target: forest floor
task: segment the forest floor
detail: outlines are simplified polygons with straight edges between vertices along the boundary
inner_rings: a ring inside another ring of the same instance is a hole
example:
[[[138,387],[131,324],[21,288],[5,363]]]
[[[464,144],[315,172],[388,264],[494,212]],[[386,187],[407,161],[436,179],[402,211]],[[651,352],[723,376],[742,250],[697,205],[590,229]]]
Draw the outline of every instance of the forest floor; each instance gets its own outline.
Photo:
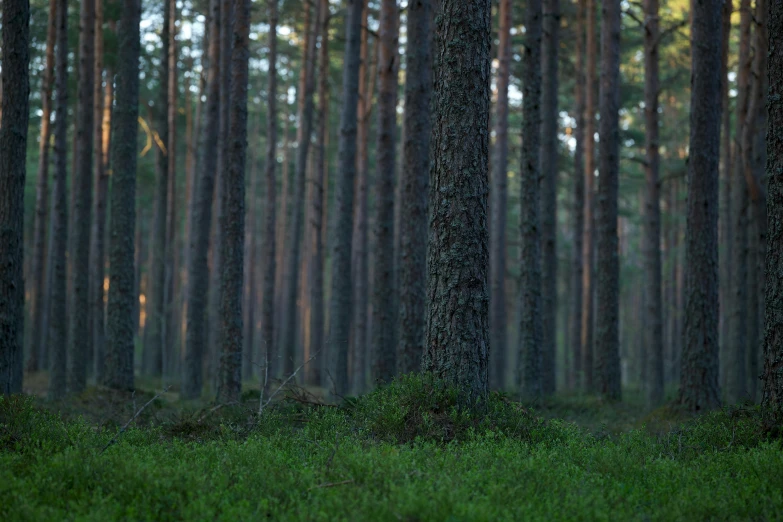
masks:
[[[425,377],[411,375],[363,397],[346,399],[341,405],[324,403],[313,391],[290,387],[260,413],[258,391],[246,390],[240,403],[224,405],[180,401],[174,388],[161,396],[152,391],[118,392],[95,387],[59,403],[45,402],[46,375],[31,375],[25,382],[27,396],[0,397],[0,520],[456,520],[780,520],[783,512],[783,445],[763,431],[757,407],[723,409],[697,418],[687,418],[670,405],[648,413],[632,393],[623,404],[605,404],[593,397],[561,396],[532,408],[497,393],[490,396],[484,417],[472,416],[455,408],[454,394]],[[139,387],[150,391],[155,383],[141,381]]]

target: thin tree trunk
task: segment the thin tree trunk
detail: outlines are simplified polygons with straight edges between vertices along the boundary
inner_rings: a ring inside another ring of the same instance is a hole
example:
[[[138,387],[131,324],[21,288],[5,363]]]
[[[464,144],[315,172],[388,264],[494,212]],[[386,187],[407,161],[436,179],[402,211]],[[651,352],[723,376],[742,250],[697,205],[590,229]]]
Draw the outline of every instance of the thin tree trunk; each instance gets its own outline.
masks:
[[[141,7],[139,0],[123,0],[118,35],[118,68],[116,98],[113,121],[112,158],[112,188],[110,206],[110,262],[109,277],[110,281],[107,312],[107,331],[105,384],[112,388],[129,390],[134,388],[133,356],[134,342],[134,324],[133,313],[138,297],[134,290],[134,235],[135,219],[137,150],[136,146],[139,92],[140,21]]]
[[[332,265],[330,307],[329,353],[334,365],[334,387],[337,394],[343,395],[349,390],[348,361],[349,338],[351,315],[351,255],[354,184],[356,173],[356,138],[357,106],[359,90],[360,34],[364,0],[348,0],[348,11],[346,25],[346,45],[343,74],[343,103],[340,122],[339,157],[338,177],[336,181],[335,207],[332,230],[331,259]]]
[[[731,118],[729,92],[729,73],[728,62],[730,50],[731,18],[733,7],[732,0],[725,0],[723,5],[722,32],[722,124],[723,130],[721,146],[722,158],[719,224],[720,247],[719,272],[720,326],[720,386],[725,390],[727,383],[729,334],[730,314],[730,291],[732,248],[733,244],[732,229],[733,215],[732,206],[732,183]]]
[[[559,0],[544,0],[543,13],[541,112],[542,116],[541,133],[541,155],[540,160],[542,184],[540,205],[541,225],[542,269],[542,313],[543,330],[542,337],[542,392],[546,395],[554,394],[556,383],[557,307],[557,211],[558,135],[558,58],[560,15]]]
[[[692,35],[692,72],[690,154],[688,169],[689,178],[687,212],[685,279],[685,324],[680,395],[680,402],[689,412],[705,411],[718,406],[720,402],[718,380],[718,254],[717,250],[718,190],[718,171],[720,136],[721,80],[720,76],[721,44],[721,6],[719,0],[705,0],[701,2],[693,2]]]
[[[243,289],[244,344],[242,354],[242,378],[246,380],[251,378],[253,374],[253,366],[255,362],[255,316],[256,290],[256,241],[257,229],[256,224],[257,220],[256,215],[258,204],[257,198],[259,173],[257,172],[258,162],[256,158],[256,154],[251,152],[249,162],[250,191],[247,197],[248,203],[246,207],[246,227],[244,259],[243,259],[246,282]],[[257,125],[254,123],[254,132],[250,135],[254,139],[259,135]]]
[[[33,239],[32,266],[30,276],[32,287],[30,307],[30,330],[26,371],[36,371],[47,366],[43,358],[43,348],[45,340],[45,311],[48,289],[46,283],[46,230],[49,200],[49,174],[52,102],[52,93],[54,81],[54,53],[56,34],[57,0],[50,0],[48,17],[45,62],[42,81],[41,106],[42,111],[39,147],[39,158],[37,176]]]

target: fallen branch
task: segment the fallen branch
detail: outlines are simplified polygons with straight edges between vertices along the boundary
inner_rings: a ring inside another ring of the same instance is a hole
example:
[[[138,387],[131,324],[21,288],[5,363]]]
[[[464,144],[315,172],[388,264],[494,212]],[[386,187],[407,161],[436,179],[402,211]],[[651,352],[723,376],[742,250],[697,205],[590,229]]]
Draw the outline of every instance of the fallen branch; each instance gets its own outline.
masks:
[[[157,394],[146,403],[137,411],[135,413],[118,432],[106,445],[101,451],[100,454],[104,453],[112,444],[116,443],[119,438],[126,430],[131,423],[153,402],[162,395],[168,392],[171,387],[172,386],[168,386],[161,392]],[[134,400],[135,398],[135,391],[134,393]]]
[[[308,491],[315,489],[327,488],[354,483],[354,479],[351,479],[342,481],[338,482],[330,483],[325,483],[314,486],[308,488]]]
[[[316,357],[320,351],[319,349],[305,361],[301,365],[295,369],[293,373],[287,377],[269,397],[266,401],[261,400],[258,412],[260,416],[264,409],[285,386],[295,377],[302,368]]]

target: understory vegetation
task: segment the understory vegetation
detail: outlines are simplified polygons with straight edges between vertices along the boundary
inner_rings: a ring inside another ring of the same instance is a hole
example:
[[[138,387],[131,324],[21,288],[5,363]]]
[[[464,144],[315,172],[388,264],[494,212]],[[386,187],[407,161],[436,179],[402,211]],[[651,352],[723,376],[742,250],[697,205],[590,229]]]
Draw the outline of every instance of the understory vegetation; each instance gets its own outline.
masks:
[[[359,398],[346,398],[338,405],[325,402],[309,391],[293,388],[258,414],[259,394],[246,391],[240,404],[206,405],[171,399],[176,394],[123,393],[95,387],[65,402],[50,404],[29,396],[0,397],[0,520],[556,520],[774,520],[783,512],[783,453],[780,440],[764,432],[757,407],[726,409],[695,418],[685,418],[669,407],[649,414],[587,398],[560,398],[532,409],[498,393],[491,395],[481,416],[458,410],[454,393],[427,377],[406,375],[389,385]]]

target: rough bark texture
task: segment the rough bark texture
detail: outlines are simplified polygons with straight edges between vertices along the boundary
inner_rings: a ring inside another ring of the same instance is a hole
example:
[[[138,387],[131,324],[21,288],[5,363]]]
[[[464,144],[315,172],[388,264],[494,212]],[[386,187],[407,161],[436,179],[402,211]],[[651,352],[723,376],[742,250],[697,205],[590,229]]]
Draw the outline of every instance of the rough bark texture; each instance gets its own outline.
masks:
[[[188,259],[187,311],[186,318],[186,336],[181,395],[184,399],[198,398],[201,394],[203,383],[203,362],[205,351],[207,293],[209,280],[208,254],[212,215],[212,204],[215,185],[215,179],[219,117],[220,75],[220,0],[211,0],[210,7],[208,88],[206,104],[206,114],[201,131],[201,139],[198,174],[195,191]]]
[[[78,59],[79,75],[77,91],[79,109],[76,113],[76,145],[75,166],[72,187],[74,205],[71,225],[69,250],[70,280],[68,355],[68,390],[77,394],[86,388],[87,362],[91,348],[88,344],[90,325],[89,316],[90,308],[89,283],[90,279],[89,264],[92,194],[92,168],[94,105],[95,0],[81,0],[80,5],[80,34]]]
[[[402,197],[398,201],[401,216],[406,216],[400,222],[399,291],[399,315],[398,372],[403,373],[419,371],[424,347],[426,302],[427,232],[427,216],[430,161],[430,141],[431,125],[430,104],[432,93],[431,15],[432,9],[431,0],[415,0],[408,4],[406,59],[405,110],[403,125],[404,144],[401,180]]]
[[[49,358],[49,381],[48,398],[54,400],[62,398],[66,390],[67,339],[66,306],[66,260],[67,236],[67,150],[68,59],[67,0],[58,0],[57,13],[57,36],[55,84],[56,90],[55,106],[56,116],[54,131],[54,172],[51,219],[48,252],[47,283],[50,289],[47,338]]]
[[[27,371],[36,371],[47,366],[43,354],[45,335],[45,322],[48,292],[46,282],[46,230],[49,200],[49,161],[51,130],[52,96],[54,80],[54,54],[57,20],[57,0],[50,0],[47,31],[45,62],[42,81],[41,106],[42,113],[39,141],[39,158],[36,182],[36,195],[33,238],[32,263],[30,274],[31,283],[30,318],[30,333],[27,337],[28,341],[28,357],[26,365]]]
[[[555,392],[555,365],[557,338],[557,270],[558,264],[556,244],[557,238],[557,219],[558,127],[558,58],[560,15],[559,0],[545,0],[543,7],[542,67],[541,108],[542,121],[541,128],[541,198],[540,202],[541,222],[542,270],[542,311],[541,315],[543,328],[541,349],[542,353],[542,391],[546,396]]]
[[[115,389],[132,389],[134,385],[133,358],[134,340],[134,323],[133,312],[138,298],[135,291],[134,262],[134,245],[137,151],[136,147],[139,91],[140,16],[141,10],[140,0],[123,0],[118,35],[118,69],[115,107],[113,121],[112,160],[113,174],[110,208],[110,262],[109,277],[110,281],[107,312],[107,332],[105,384]]]
[[[733,9],[732,0],[725,0],[723,5],[722,24],[722,62],[721,66],[722,80],[722,135],[721,150],[722,158],[719,221],[719,237],[720,241],[719,256],[720,342],[720,386],[725,389],[727,381],[729,334],[729,324],[731,265],[733,240],[732,235],[732,159],[731,114],[730,108],[728,67],[731,27],[731,17]]]
[[[22,389],[23,365],[24,317],[23,237],[24,213],[24,191],[26,172],[25,161],[29,114],[29,61],[30,31],[29,24],[30,8],[28,0],[4,0],[2,16],[2,120],[0,124],[0,235],[0,394],[20,393]]]
[[[688,171],[689,180],[687,210],[685,281],[685,330],[682,360],[680,403],[689,411],[706,411],[720,404],[718,380],[718,254],[717,250],[718,188],[718,173],[720,130],[721,84],[720,72],[721,46],[721,4],[719,0],[697,0],[692,3],[693,8],[692,29],[691,123]]]
[[[466,405],[475,405],[486,396],[488,389],[488,229],[487,224],[489,91],[491,2],[487,0],[466,3],[455,0],[443,0],[436,23],[434,98],[431,155],[430,202],[428,258],[428,310],[423,368],[458,389]]]
[[[266,190],[264,212],[263,258],[262,262],[264,266],[261,340],[265,356],[265,367],[261,386],[268,387],[270,377],[274,375],[273,367],[274,357],[274,316],[276,257],[276,222],[277,212],[276,208],[277,120],[277,15],[278,0],[268,0],[269,42],[269,59],[267,105],[267,139],[265,185]]]
[[[227,166],[225,173],[224,202],[221,230],[223,236],[222,249],[222,290],[220,311],[221,321],[220,343],[222,351],[218,392],[218,401],[227,402],[238,401],[241,393],[241,376],[243,324],[242,303],[245,201],[245,172],[247,141],[247,112],[250,15],[250,0],[234,0],[233,45],[231,55],[231,84]]]
[[[249,178],[249,192],[246,205],[245,250],[243,254],[244,277],[246,281],[243,290],[243,325],[242,376],[243,380],[249,380],[254,374],[254,364],[257,359],[255,351],[255,330],[257,279],[257,210],[259,206],[258,193],[259,176],[257,155],[254,150],[250,148],[248,161]],[[255,140],[259,135],[258,123],[254,123],[253,130],[250,134]]]
[[[499,7],[499,24],[498,67],[496,83],[497,93],[495,127],[495,155],[491,173],[490,204],[490,379],[492,387],[504,389],[507,361],[507,320],[505,282],[506,284],[506,246],[508,147],[508,91],[512,51],[511,46],[512,4],[511,0],[501,0]]]
[[[356,130],[359,72],[361,16],[364,0],[348,0],[348,10],[346,26],[346,46],[343,73],[343,103],[340,120],[340,135],[338,149],[338,170],[335,188],[335,210],[333,216],[331,255],[332,268],[331,281],[329,347],[329,355],[333,360],[335,392],[342,395],[349,390],[348,367],[348,357],[351,314],[351,256],[354,180],[356,173]]]
[[[732,193],[733,229],[732,233],[731,292],[730,343],[728,347],[728,361],[726,398],[729,403],[740,402],[746,395],[746,361],[748,293],[748,221],[749,204],[748,187],[745,181],[743,169],[749,153],[746,140],[742,139],[746,132],[750,94],[752,61],[751,50],[751,25],[753,16],[750,0],[742,0],[740,6],[740,28],[739,67],[737,81],[736,137],[737,149],[734,156]]]
[[[572,389],[579,389],[582,372],[582,316],[583,312],[582,301],[583,277],[583,239],[586,207],[585,196],[584,154],[585,148],[585,78],[584,49],[585,37],[584,32],[585,0],[579,0],[577,8],[577,22],[575,28],[576,47],[575,68],[576,72],[575,91],[575,111],[576,127],[574,131],[575,142],[574,163],[572,223],[573,229],[573,257],[571,267],[571,303],[569,317],[569,336],[570,342],[568,346],[572,362],[569,382]]]
[[[780,426],[783,421],[783,3],[776,1],[770,1],[768,18],[769,52],[768,72],[769,78],[769,89],[767,97],[768,117],[766,176],[767,174],[767,238],[765,308],[763,395],[762,402],[766,421],[769,426]]]
[[[597,68],[596,63],[598,52],[596,37],[596,9],[595,0],[586,0],[586,64],[585,87],[586,91],[585,130],[585,143],[584,147],[585,161],[585,182],[583,247],[582,320],[581,334],[582,384],[585,391],[593,391],[593,332],[594,292],[593,288],[594,264],[594,216],[595,152],[596,74]]]
[[[394,330],[396,326],[394,278],[394,196],[396,108],[398,81],[398,33],[397,22],[398,12],[396,0],[382,0],[380,16],[378,64],[378,118],[376,172],[374,191],[375,213],[374,224],[372,306],[372,343],[373,356],[372,373],[374,382],[390,382],[396,370],[396,348],[394,344]]]
[[[539,164],[541,121],[541,50],[542,28],[542,0],[530,0],[525,9],[525,42],[523,58],[523,108],[520,209],[521,250],[520,271],[520,307],[521,313],[518,367],[518,381],[525,396],[530,399],[538,397],[542,394],[542,339],[543,335],[541,283],[541,250]]]
[[[661,227],[659,177],[659,121],[658,117],[659,75],[659,55],[658,51],[659,29],[658,13],[659,9],[659,0],[645,0],[644,8],[645,16],[644,39],[645,63],[645,120],[646,132],[645,137],[646,155],[645,176],[646,184],[644,204],[644,243],[643,251],[645,275],[645,297],[646,309],[644,330],[646,333],[644,350],[646,357],[644,373],[647,405],[654,408],[662,402],[664,389],[663,374],[662,266],[660,243]]]

